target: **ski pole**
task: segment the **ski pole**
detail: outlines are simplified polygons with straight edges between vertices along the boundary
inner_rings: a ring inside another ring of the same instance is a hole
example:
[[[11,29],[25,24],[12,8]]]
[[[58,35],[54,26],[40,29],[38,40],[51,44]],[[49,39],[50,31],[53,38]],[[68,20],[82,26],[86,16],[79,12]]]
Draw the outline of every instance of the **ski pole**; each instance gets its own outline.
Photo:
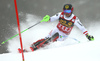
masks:
[[[48,16],[47,14],[42,20],[37,23],[33,25],[21,32],[22,33],[26,31],[35,26],[42,22],[48,22],[50,18],[49,14]],[[20,34],[17,34],[7,40],[2,42],[1,44],[3,44],[9,40],[10,40],[19,35]]]
[[[37,25],[42,22],[39,22],[35,24],[26,29],[21,32],[22,34],[24,32]],[[20,34],[17,34],[7,40],[2,42],[1,44],[3,44],[9,40],[10,40],[19,35]]]
[[[75,38],[69,37],[69,38],[73,39],[79,43],[81,42]]]
[[[75,38],[70,37],[67,37],[72,39],[73,39],[79,43],[81,42]],[[61,39],[62,37],[66,37],[68,36],[61,36],[60,34]]]

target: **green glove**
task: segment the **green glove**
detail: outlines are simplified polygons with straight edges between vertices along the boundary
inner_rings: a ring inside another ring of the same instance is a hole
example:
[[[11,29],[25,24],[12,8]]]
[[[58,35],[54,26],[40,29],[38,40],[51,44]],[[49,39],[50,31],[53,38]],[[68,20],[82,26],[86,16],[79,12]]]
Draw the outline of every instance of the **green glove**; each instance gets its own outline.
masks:
[[[94,41],[94,37],[88,34],[86,36],[89,40],[90,41]]]
[[[43,18],[40,22],[48,22],[50,20],[50,16],[48,15],[47,15],[44,17]]]

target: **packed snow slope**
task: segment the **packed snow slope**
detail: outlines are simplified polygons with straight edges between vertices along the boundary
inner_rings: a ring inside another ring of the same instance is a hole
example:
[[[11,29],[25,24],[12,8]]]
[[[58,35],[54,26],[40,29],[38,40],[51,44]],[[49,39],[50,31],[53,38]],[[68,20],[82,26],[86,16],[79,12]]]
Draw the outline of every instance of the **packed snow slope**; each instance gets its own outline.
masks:
[[[52,61],[50,60],[55,61],[100,61],[100,39],[99,34],[100,36],[100,31],[99,26],[100,26],[99,22],[95,23],[94,23],[89,26],[85,27],[88,29],[89,34],[94,36],[95,40],[90,42],[89,43],[85,35],[83,35],[81,31],[77,28],[75,26],[71,33],[67,39],[63,41],[59,41],[52,43],[49,45],[36,51],[32,52],[25,53],[25,61]],[[46,22],[45,24],[45,22],[41,23],[34,27],[30,29],[23,33],[22,34],[23,47],[29,51],[31,50],[29,48],[31,44],[39,39],[43,38],[48,35],[51,30],[57,25],[58,21],[53,21],[55,22],[49,22],[51,23]],[[0,61],[22,61],[21,53],[20,55],[17,50],[17,49],[21,47],[20,46],[19,37],[18,36],[14,38],[13,39],[8,41],[9,45],[8,43],[8,49],[6,49],[10,52],[9,53],[3,54],[0,55]],[[36,23],[42,19],[41,17],[30,14],[25,14],[25,15],[21,13],[19,13],[19,16],[26,16],[22,19],[26,21],[21,22],[21,31],[22,31]],[[18,31],[17,27],[13,27],[16,32],[15,34],[19,33],[18,32]],[[80,41],[80,43],[77,42]]]
[[[35,51],[33,52],[29,52],[24,54],[25,56],[25,61],[100,61],[100,41],[90,41],[92,42],[82,43],[76,44],[62,47],[49,49]],[[0,57],[0,61],[22,61],[22,57],[20,53],[19,54],[17,53],[8,53],[6,54],[1,54]]]
[[[45,37],[50,33],[48,32],[52,32],[50,31],[55,28],[58,22],[58,20],[57,20],[53,22],[44,22],[37,25],[28,30],[21,34],[22,35],[23,47],[29,51],[31,50],[29,48],[32,43],[35,42],[40,39]],[[88,40],[85,35],[84,36],[81,30],[79,30],[75,25],[71,33],[67,39],[63,41],[59,41],[59,44],[58,42],[56,43],[52,43],[44,48],[42,49],[47,49],[61,47],[70,45],[79,43],[76,41],[80,41],[82,43],[89,41]],[[31,14],[27,14],[19,13],[19,15],[21,18],[20,20],[25,20],[21,22],[22,21],[20,21],[21,27],[21,31],[22,31],[33,25],[42,20],[42,18],[38,16]],[[100,32],[99,26],[100,26],[99,22],[95,23],[95,22],[91,24],[89,25],[91,26],[85,26],[87,29],[90,35],[93,35],[96,41],[100,41],[99,34],[100,36],[100,34],[99,30]],[[8,48],[7,50],[11,53],[16,53],[18,52],[17,49],[20,48],[20,43],[19,38],[18,36],[8,41]],[[13,27],[13,29],[17,32],[15,33],[14,34],[15,36],[18,32],[18,28],[17,27]],[[9,39],[8,37],[7,39]]]

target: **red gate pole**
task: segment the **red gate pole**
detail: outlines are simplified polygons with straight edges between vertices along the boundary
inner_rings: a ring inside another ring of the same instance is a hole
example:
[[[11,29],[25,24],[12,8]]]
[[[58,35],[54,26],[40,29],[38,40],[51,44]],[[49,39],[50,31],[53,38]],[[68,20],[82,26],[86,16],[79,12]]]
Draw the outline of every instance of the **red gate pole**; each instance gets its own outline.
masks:
[[[16,0],[14,0],[15,6],[16,15],[18,28],[19,34],[20,43],[22,52],[22,57],[23,61],[24,61],[24,55],[23,51],[22,38],[21,37],[20,26],[18,14],[17,4]]]

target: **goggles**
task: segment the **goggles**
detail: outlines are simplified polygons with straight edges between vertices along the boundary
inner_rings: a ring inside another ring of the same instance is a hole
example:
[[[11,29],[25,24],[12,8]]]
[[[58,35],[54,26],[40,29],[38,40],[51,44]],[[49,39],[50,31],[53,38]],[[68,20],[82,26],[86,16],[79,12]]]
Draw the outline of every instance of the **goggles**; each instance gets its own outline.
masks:
[[[69,14],[73,11],[69,10],[64,10],[64,13],[69,13]]]

